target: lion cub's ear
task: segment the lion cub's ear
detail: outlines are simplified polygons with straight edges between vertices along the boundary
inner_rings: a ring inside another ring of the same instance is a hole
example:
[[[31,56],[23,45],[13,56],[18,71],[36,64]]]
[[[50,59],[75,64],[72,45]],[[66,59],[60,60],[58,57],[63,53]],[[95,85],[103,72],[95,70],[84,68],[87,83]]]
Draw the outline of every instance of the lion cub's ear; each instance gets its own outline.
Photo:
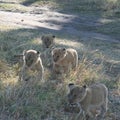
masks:
[[[51,36],[54,38],[55,38],[55,35]]]
[[[74,83],[69,83],[71,84],[68,84],[69,89],[71,90],[75,87]]]
[[[27,52],[27,50],[24,50],[23,52],[23,56],[25,56]]]
[[[37,50],[37,55],[40,56],[42,54],[38,51]]]
[[[62,48],[62,53],[66,54],[64,53],[66,53],[66,48]]]
[[[61,50],[66,51],[66,48],[64,48]]]
[[[37,50],[37,54],[40,54],[39,50],[38,52]]]

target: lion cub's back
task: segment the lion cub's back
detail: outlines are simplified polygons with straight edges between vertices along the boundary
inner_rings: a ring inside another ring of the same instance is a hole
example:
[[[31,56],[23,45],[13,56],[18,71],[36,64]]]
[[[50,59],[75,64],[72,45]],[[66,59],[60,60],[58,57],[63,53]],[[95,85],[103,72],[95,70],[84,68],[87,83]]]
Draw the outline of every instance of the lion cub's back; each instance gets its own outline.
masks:
[[[70,56],[75,58],[79,55],[77,55],[77,51],[76,50],[72,48],[68,48],[67,51],[67,52],[69,55]]]
[[[95,84],[91,86],[90,87],[92,95],[92,99],[91,103],[96,104],[94,103],[99,104],[100,104],[106,101],[106,100],[108,96],[108,90],[106,86],[104,84],[98,83],[99,84]]]

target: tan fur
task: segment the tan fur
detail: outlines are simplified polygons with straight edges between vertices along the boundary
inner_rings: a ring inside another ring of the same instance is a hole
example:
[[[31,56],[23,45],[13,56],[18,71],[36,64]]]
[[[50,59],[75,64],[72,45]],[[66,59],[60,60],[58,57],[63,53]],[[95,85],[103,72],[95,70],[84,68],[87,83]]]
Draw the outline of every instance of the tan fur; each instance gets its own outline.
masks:
[[[44,35],[41,37],[43,49],[44,50],[48,48],[49,48],[53,47],[55,43],[54,38],[55,40],[55,36],[53,35],[47,34],[49,35]]]
[[[23,65],[20,76],[20,79],[27,80],[28,80],[27,73],[29,70],[37,71],[37,79],[42,79],[43,80],[44,69],[42,63],[40,56],[40,53],[35,50],[26,50],[28,51],[24,51],[23,56]]]
[[[72,84],[69,85],[70,91],[70,93],[68,95],[68,99],[71,104],[77,103],[85,114],[85,115],[89,115],[88,116],[95,119],[96,114],[95,110],[96,112],[100,107],[101,112],[100,110],[100,117],[104,117],[105,114],[107,110],[108,98],[108,90],[106,86],[104,84],[98,83],[99,84],[94,84],[88,87],[84,86],[80,87],[81,86],[76,86]]]
[[[78,64],[78,55],[76,50],[71,48],[65,49],[67,48],[55,48],[55,50],[54,48],[52,52],[53,60],[53,71],[55,71],[57,73],[69,73],[71,69],[75,69],[74,70],[77,68]]]

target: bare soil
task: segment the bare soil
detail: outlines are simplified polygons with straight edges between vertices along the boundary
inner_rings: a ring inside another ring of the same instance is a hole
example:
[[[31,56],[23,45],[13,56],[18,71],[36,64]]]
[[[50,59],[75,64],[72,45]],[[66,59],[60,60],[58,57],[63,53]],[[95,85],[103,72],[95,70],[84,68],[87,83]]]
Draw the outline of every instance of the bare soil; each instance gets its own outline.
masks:
[[[120,39],[116,39],[109,37],[111,36],[101,34],[96,32],[92,32],[90,29],[86,30],[83,29],[86,28],[97,27],[102,26],[102,21],[112,21],[112,19],[104,19],[106,18],[96,19],[98,18],[94,16],[78,15],[61,13],[51,9],[48,7],[47,6],[43,7],[31,6],[27,12],[23,13],[19,11],[11,12],[13,11],[0,11],[0,23],[3,25],[18,27],[23,28],[32,28],[34,29],[38,27],[39,28],[45,28],[50,30],[54,30],[54,31],[63,33],[65,32],[72,35],[77,36],[82,38],[83,37],[87,39],[87,38],[98,39],[103,41],[114,42],[120,42]]]

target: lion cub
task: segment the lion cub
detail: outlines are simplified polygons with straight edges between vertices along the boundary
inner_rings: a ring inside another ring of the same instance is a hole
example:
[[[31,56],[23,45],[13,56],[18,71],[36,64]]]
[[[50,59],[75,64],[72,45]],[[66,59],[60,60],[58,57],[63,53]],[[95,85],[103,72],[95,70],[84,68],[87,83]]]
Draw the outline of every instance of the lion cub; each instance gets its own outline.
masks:
[[[43,48],[44,50],[48,48],[50,48],[54,46],[55,42],[54,43],[55,36],[53,35],[47,34],[49,35],[44,35],[41,37]]]
[[[94,110],[100,108],[100,113],[99,117],[104,117],[105,113],[107,112],[108,98],[108,91],[107,87],[103,84],[99,83],[96,84],[94,84],[88,87],[85,85],[81,87],[79,86],[77,86],[73,84],[69,84],[70,93],[68,95],[68,100],[70,104],[74,104],[77,103],[80,109],[79,116],[82,114],[82,116],[83,114],[85,118],[86,116],[87,114],[90,118],[94,119],[93,118],[95,119],[96,115],[93,113],[92,112],[93,108]]]
[[[78,54],[76,50],[71,48],[65,49],[67,48],[56,48],[52,50],[53,64],[53,71],[56,73],[60,73],[61,74],[65,73],[65,74],[69,72],[70,72],[71,69],[75,69],[74,70],[77,68],[78,64]]]
[[[20,75],[20,81],[22,79],[27,81],[29,78],[27,76],[27,72],[30,70],[37,71],[37,79],[39,79],[43,80],[44,69],[42,63],[40,56],[40,53],[38,51],[34,50],[26,50],[28,51],[24,51],[23,54],[23,65]]]

